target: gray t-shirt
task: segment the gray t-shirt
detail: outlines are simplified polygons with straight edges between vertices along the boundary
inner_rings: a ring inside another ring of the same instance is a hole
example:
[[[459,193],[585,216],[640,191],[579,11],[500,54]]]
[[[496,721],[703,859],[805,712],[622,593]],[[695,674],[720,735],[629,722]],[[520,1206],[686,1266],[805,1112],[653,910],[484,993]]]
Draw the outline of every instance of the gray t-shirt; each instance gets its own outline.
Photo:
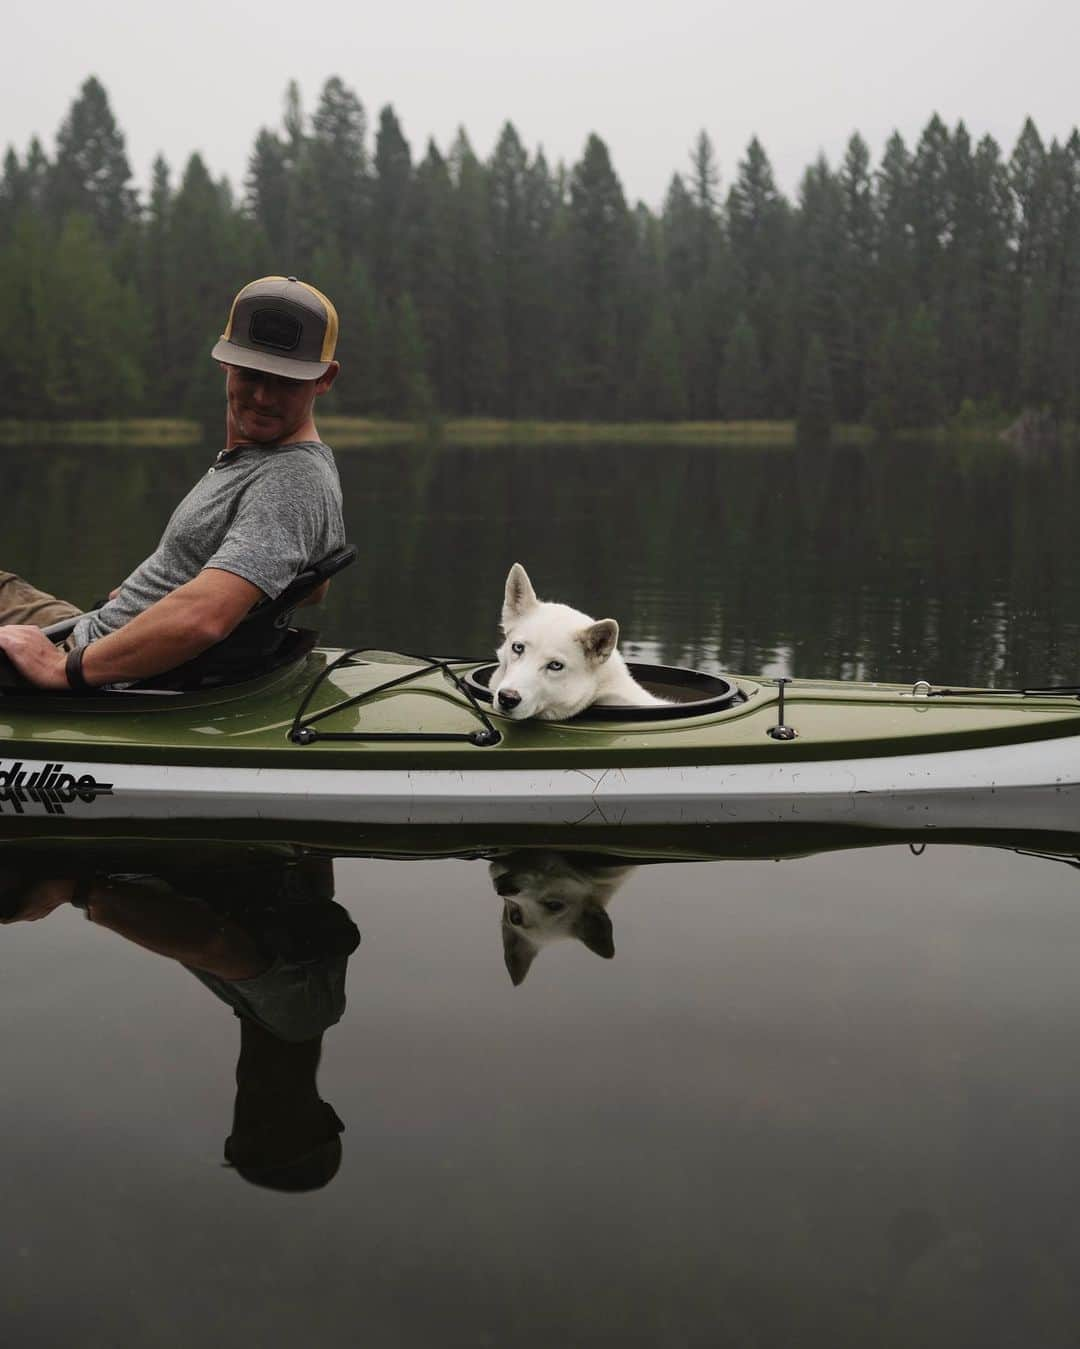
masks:
[[[249,979],[229,980],[192,966],[185,966],[202,984],[240,1015],[256,1022],[279,1039],[296,1043],[316,1038],[341,1019],[346,1005],[345,989],[347,956],[332,956],[303,964],[291,963],[279,957],[265,972]]]
[[[118,596],[78,623],[73,633],[76,645],[85,645],[125,625],[144,610],[209,567],[233,573],[255,585],[269,598],[275,598],[300,572],[345,544],[340,483],[330,448],[320,442],[304,441],[269,449],[246,445],[230,452],[205,473],[172,514],[156,550],[121,585]]]

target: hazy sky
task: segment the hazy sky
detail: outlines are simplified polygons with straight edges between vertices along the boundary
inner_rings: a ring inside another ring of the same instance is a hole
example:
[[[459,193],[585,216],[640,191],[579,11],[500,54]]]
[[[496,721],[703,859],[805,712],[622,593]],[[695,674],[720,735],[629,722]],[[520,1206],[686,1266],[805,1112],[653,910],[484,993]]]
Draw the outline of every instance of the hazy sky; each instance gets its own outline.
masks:
[[[200,149],[213,172],[240,182],[257,128],[279,123],[284,85],[296,77],[310,111],[325,78],[337,73],[361,97],[373,128],[380,106],[392,102],[417,155],[430,135],[444,149],[460,123],[485,157],[506,118],[512,120],[531,149],[541,142],[551,160],[576,161],[590,130],[606,139],[628,196],[659,204],[672,171],[686,167],[688,147],[702,126],[714,138],[726,186],[751,134],[760,135],[785,190],[793,192],[801,171],[821,150],[836,160],[853,128],[865,134],[875,159],[894,127],[912,141],[935,109],[951,124],[963,117],[974,137],[990,132],[1009,150],[1027,114],[1047,137],[1066,134],[1080,119],[1076,65],[1080,36],[1078,0],[909,0],[902,6],[874,0],[778,0],[756,6],[744,0],[548,0],[536,6],[480,0],[415,0],[411,2],[232,0],[137,5],[128,0],[56,0],[51,5],[18,0],[5,14],[0,62],[4,100],[0,142],[20,148],[37,132],[48,148],[79,84],[92,72],[106,85],[140,184],[159,149],[177,171],[190,151]]]

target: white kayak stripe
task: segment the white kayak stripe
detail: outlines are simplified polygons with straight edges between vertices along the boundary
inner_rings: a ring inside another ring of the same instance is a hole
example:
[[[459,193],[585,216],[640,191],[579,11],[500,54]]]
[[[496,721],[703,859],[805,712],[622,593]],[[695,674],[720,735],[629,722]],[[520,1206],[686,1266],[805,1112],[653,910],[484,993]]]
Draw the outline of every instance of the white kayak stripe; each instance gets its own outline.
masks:
[[[943,823],[942,810],[972,825],[976,818],[1020,814],[1026,827],[1076,828],[1074,793],[1062,790],[1080,783],[1080,737],[1073,736],[1022,744],[929,754],[811,762],[594,769],[553,768],[447,770],[284,768],[236,768],[63,762],[43,779],[56,781],[58,768],[77,781],[88,775],[112,790],[54,802],[55,812],[23,790],[24,801],[15,801],[3,781],[12,761],[0,760],[0,815],[61,813],[70,817],[150,819],[211,817],[385,823],[733,823],[787,820],[877,823],[883,810],[890,816],[935,813],[934,823]],[[45,771],[46,761],[20,760],[22,781]]]

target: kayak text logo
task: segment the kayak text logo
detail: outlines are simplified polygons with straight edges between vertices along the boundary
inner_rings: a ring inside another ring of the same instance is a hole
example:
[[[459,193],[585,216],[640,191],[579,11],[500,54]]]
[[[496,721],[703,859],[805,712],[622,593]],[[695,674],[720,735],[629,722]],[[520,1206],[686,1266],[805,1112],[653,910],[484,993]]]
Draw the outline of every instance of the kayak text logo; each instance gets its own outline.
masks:
[[[47,814],[62,815],[65,807],[77,800],[90,804],[100,795],[112,795],[112,784],[98,782],[91,774],[84,774],[77,778],[66,772],[64,763],[46,763],[43,768],[31,772],[25,771],[21,760],[6,768],[0,761],[0,815],[6,805],[10,805],[17,816],[24,813],[26,805],[42,806]]]

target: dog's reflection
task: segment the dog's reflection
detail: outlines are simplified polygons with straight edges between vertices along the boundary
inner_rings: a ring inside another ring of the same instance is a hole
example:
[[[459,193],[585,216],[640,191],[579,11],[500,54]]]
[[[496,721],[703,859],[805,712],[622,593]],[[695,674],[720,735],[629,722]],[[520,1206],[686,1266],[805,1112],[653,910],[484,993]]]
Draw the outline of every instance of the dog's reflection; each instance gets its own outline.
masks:
[[[598,854],[521,849],[491,861],[489,872],[494,889],[503,901],[502,930],[505,965],[515,986],[521,985],[540,950],[557,941],[575,938],[594,954],[610,960],[615,952],[612,923],[606,907],[635,866]]]
[[[75,904],[93,924],[155,954],[179,962],[239,1018],[240,1041],[232,1126],[224,1155],[237,1174],[260,1187],[294,1191],[319,1189],[331,1180],[340,1166],[342,1121],[319,1093],[316,1079],[324,1033],[344,1012],[346,964],[361,938],[348,913],[335,900],[331,859],[299,854],[284,848],[250,856],[238,848],[199,866],[175,857],[110,856],[108,866],[54,852],[0,857],[0,924],[40,921],[61,907]]]

